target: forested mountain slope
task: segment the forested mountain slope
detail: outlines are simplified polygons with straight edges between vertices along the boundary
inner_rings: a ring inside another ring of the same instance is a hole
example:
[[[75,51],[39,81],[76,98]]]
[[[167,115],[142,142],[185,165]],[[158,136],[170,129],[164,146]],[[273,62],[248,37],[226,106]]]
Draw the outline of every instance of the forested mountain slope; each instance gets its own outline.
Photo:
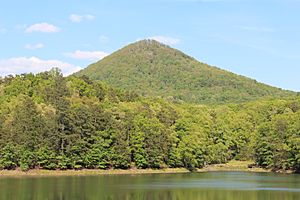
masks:
[[[267,100],[235,105],[212,106],[181,104],[172,104],[160,98],[145,98],[132,93],[112,88],[99,81],[92,81],[85,77],[70,77],[64,78],[57,68],[53,70],[35,75],[31,74],[12,76],[0,79],[0,169],[14,169],[20,167],[23,171],[34,168],[53,169],[71,169],[94,168],[99,169],[120,168],[124,169],[133,168],[148,168],[185,167],[189,169],[200,168],[206,165],[217,163],[225,163],[232,159],[243,160],[253,160],[260,166],[273,169],[288,169],[299,171],[300,167],[300,99],[295,97],[283,100]]]
[[[295,93],[266,85],[245,77],[237,75],[221,69],[199,62],[191,57],[177,50],[153,40],[144,40],[129,45],[121,49],[99,61],[76,73],[76,76],[86,75],[93,80],[100,80],[118,88],[130,90],[143,95],[154,96],[158,96],[177,101],[181,101],[196,103],[214,104],[227,103],[237,103],[250,101],[259,99],[263,97],[282,97],[295,94]]]

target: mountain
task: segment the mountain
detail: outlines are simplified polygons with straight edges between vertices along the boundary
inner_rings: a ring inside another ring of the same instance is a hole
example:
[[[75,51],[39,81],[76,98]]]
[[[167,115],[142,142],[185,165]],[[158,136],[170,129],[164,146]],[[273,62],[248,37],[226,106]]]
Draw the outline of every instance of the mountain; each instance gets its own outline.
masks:
[[[273,87],[260,83],[255,80],[242,76],[202,63],[180,51],[158,42],[154,40],[142,40],[127,46],[121,49],[99,61],[76,73],[76,77],[85,75],[94,80],[101,80],[111,85],[116,87],[133,91],[146,96],[158,96],[177,101],[183,101],[193,103],[218,104],[223,103],[237,103],[255,100],[265,97],[283,97],[296,94],[294,92],[288,91]]]

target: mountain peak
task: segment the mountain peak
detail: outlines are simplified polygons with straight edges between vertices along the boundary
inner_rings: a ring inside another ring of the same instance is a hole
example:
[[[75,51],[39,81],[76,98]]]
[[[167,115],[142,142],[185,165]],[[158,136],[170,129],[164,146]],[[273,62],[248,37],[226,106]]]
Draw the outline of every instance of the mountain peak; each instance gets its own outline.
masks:
[[[164,45],[164,44],[159,42],[159,41],[152,39],[142,39],[144,40],[139,40],[134,43],[131,44],[134,45],[141,44],[146,45]]]
[[[150,51],[156,49],[172,49],[171,47],[165,44],[153,39],[143,39],[130,44],[121,49],[122,50],[137,51]]]
[[[85,75],[95,80],[101,80],[120,88],[134,91],[143,95],[154,96],[158,96],[195,103],[236,103],[254,100],[265,97],[281,97],[293,94],[293,92],[283,90],[260,83],[252,79],[234,74],[230,72],[202,63],[178,50],[170,47],[157,41],[146,39],[128,45],[99,61],[76,73],[77,76]]]
[[[131,45],[135,45],[150,46],[158,46],[165,47],[169,47],[169,46],[156,40],[152,39],[142,39],[144,40],[139,40],[133,43],[131,43]]]

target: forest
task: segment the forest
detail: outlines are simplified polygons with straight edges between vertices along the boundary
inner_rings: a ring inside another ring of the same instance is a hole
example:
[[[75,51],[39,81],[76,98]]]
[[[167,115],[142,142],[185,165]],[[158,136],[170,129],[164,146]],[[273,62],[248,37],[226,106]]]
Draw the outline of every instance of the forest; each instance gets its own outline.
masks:
[[[211,105],[203,105],[180,102],[171,102],[158,97],[144,97],[133,91],[125,91],[111,87],[100,81],[93,81],[85,76],[78,77],[72,76],[64,77],[58,68],[54,68],[50,71],[37,74],[25,74],[0,78],[0,169],[14,169],[19,168],[25,171],[31,169],[103,169],[111,169],[184,167],[190,170],[203,167],[210,164],[225,163],[231,160],[253,160],[258,166],[274,170],[291,170],[299,172],[300,168],[300,96],[294,96],[286,99],[272,98],[237,104]]]

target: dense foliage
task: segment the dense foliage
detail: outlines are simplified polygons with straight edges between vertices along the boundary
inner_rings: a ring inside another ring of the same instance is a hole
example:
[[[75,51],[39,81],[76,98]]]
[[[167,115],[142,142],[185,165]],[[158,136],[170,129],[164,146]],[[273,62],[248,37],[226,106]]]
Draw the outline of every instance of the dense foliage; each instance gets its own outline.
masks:
[[[130,45],[91,65],[74,75],[80,76],[85,75],[94,80],[101,80],[115,87],[134,91],[140,94],[157,97],[160,96],[172,101],[181,101],[193,103],[211,104],[230,103],[237,103],[250,101],[259,99],[263,97],[282,97],[295,94],[292,92],[286,91],[259,83],[254,80],[228,72],[224,70],[201,63],[194,59],[177,50],[152,40],[145,40]]]
[[[184,167],[192,169],[215,163],[225,163],[231,159],[244,160],[255,160],[258,165],[267,168],[300,170],[300,99],[296,97],[288,100],[268,100],[236,105],[209,106],[182,104],[173,104],[158,98],[145,98],[131,92],[126,92],[114,89],[98,81],[94,82],[85,77],[72,77],[64,78],[57,68],[53,70],[35,75],[27,74],[6,77],[0,80],[0,169],[11,169],[20,168],[25,171],[32,168],[55,169],[70,169],[93,168],[105,169],[112,168],[147,168]]]

